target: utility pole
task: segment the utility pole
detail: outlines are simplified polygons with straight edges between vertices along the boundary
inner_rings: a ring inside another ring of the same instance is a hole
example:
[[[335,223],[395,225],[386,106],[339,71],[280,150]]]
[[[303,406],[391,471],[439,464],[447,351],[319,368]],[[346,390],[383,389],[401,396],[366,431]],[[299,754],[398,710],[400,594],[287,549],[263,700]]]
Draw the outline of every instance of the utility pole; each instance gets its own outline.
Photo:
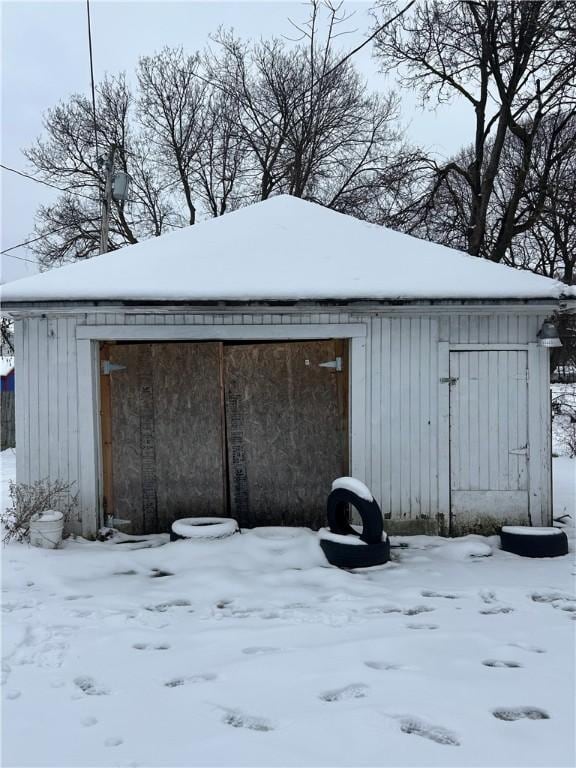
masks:
[[[114,158],[116,150],[116,145],[112,144],[109,151],[108,157],[104,163],[105,179],[105,184],[104,195],[102,201],[102,216],[101,225],[100,254],[106,253],[108,249],[109,223],[112,200],[112,188],[114,173]]]

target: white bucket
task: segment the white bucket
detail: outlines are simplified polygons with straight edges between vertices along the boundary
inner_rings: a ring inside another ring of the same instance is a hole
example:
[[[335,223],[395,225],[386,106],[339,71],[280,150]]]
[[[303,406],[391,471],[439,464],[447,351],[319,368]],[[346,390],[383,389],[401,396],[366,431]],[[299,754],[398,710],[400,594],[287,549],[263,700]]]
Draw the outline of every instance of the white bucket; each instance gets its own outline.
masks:
[[[54,510],[47,510],[31,516],[29,529],[30,537],[30,542],[32,546],[51,549],[56,547],[61,543],[64,524],[64,517],[61,512]]]

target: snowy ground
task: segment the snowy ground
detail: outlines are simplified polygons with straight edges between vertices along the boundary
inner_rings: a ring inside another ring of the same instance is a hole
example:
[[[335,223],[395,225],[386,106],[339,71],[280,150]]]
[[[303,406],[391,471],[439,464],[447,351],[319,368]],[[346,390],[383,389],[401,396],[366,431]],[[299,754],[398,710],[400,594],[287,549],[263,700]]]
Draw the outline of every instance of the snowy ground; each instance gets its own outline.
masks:
[[[130,551],[120,545],[68,541],[60,551],[43,551],[16,544],[3,548],[3,766],[507,766],[574,766],[574,725],[576,601],[572,595],[573,555],[549,560],[527,560],[498,550],[496,538],[469,537],[453,541],[430,537],[396,538],[392,542],[410,541],[408,549],[394,549],[394,563],[363,573],[347,573],[327,566],[312,532],[291,529],[292,538],[277,539],[253,532],[212,543],[181,543]],[[556,503],[574,508],[574,460],[558,459]],[[4,480],[13,473],[13,451],[2,454]]]

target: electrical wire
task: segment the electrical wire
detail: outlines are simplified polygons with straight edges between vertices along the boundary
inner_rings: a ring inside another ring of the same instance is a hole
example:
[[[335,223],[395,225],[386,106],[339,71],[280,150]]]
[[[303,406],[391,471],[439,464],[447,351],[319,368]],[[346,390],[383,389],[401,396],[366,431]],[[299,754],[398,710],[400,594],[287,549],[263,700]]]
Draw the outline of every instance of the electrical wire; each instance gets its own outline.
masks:
[[[91,87],[93,114],[93,122],[95,141],[96,158],[98,159],[99,155],[98,142],[97,119],[96,114],[95,84],[94,81],[93,56],[91,28],[90,7],[89,0],[86,1],[88,35],[89,58],[90,64]]]
[[[71,188],[63,188],[33,176],[24,172],[2,164],[0,164],[0,168],[18,175],[25,178],[54,189],[63,192],[87,199],[93,202],[98,202],[98,199],[90,197]]]
[[[25,261],[30,261],[33,263],[38,263],[34,260],[32,260],[8,253],[13,250],[30,244],[46,238],[63,230],[69,228],[70,225],[64,225],[44,234],[20,243],[0,251],[0,255],[7,255],[13,258]]]

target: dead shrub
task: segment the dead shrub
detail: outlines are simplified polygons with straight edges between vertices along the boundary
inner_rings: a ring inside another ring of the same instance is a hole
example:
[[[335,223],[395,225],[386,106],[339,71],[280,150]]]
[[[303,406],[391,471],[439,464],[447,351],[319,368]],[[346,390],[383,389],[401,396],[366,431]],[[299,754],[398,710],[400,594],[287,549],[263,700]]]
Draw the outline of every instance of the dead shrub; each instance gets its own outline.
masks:
[[[70,519],[77,504],[78,494],[71,494],[73,483],[68,483],[60,479],[53,480],[43,479],[31,484],[9,482],[9,495],[12,505],[0,513],[0,521],[3,527],[3,540],[5,544],[12,540],[20,542],[29,540],[29,534],[30,520],[34,514],[50,510],[57,510],[63,514],[65,522]]]

